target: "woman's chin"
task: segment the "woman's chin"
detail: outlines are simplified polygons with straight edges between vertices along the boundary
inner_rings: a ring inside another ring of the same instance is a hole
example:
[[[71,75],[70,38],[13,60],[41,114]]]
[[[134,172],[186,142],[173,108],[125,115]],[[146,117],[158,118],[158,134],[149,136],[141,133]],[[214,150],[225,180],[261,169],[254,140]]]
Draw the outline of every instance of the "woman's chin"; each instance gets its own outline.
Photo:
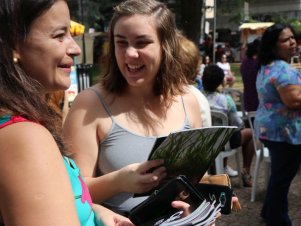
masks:
[[[139,86],[141,85],[146,81],[142,78],[137,78],[131,77],[133,78],[128,78],[126,79],[129,86]]]
[[[61,83],[56,85],[55,85],[47,90],[51,91],[49,92],[63,91],[67,90],[70,86],[70,83]]]
[[[67,90],[71,85],[71,81],[69,77],[65,79],[58,84],[58,86],[57,86],[59,90]]]

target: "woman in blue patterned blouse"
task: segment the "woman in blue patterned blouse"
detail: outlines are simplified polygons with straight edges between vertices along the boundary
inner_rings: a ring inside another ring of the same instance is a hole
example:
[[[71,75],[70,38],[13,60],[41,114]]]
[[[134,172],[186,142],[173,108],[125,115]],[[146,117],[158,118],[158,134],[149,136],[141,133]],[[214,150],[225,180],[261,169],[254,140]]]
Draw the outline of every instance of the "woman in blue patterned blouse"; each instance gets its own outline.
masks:
[[[296,42],[293,29],[289,26],[281,24],[275,24],[267,29],[263,35],[259,55],[259,62],[260,66],[256,84],[257,90],[259,97],[259,106],[256,114],[255,123],[256,135],[265,145],[269,149],[271,157],[271,174],[267,192],[261,214],[267,224],[275,226],[281,225],[292,226],[288,213],[288,201],[287,197],[290,185],[299,168],[301,160],[301,76],[299,71],[294,68],[288,63],[291,57],[295,55],[296,51]]]

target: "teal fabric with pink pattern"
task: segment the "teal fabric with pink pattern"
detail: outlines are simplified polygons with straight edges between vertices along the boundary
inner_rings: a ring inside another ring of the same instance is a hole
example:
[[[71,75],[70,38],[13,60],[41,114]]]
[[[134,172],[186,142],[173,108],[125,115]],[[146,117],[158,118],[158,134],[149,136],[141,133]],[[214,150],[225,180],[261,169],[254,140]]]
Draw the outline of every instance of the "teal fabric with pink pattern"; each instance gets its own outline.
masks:
[[[97,221],[94,213],[92,209],[92,201],[88,189],[81,176],[80,175],[80,171],[79,169],[74,162],[74,161],[66,157],[64,157],[64,162],[69,175],[70,180],[72,185],[73,192],[75,197],[76,208],[81,222],[81,225],[90,226],[98,226],[103,225],[99,222],[95,222]]]
[[[2,117],[0,117],[0,128],[2,128],[9,125],[17,122],[21,122],[28,121],[28,120],[20,116],[14,116],[6,115]]]

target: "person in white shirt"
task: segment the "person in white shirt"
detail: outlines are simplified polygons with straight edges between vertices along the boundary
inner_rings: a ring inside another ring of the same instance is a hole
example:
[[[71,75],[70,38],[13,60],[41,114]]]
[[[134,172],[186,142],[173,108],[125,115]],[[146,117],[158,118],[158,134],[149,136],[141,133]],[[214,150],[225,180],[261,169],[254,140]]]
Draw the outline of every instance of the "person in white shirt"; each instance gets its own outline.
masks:
[[[201,91],[197,88],[196,80],[199,74],[202,62],[202,58],[197,47],[194,42],[190,40],[186,37],[179,33],[178,34],[181,48],[180,53],[182,57],[182,69],[186,76],[189,83],[191,83],[187,87],[189,91],[194,95],[198,102],[200,110],[201,115],[202,127],[211,127],[211,115],[209,103],[207,99]]]
[[[231,66],[230,65],[227,61],[227,57],[226,54],[222,54],[221,57],[220,61],[218,63],[217,61],[217,66],[218,66],[223,70],[225,75],[225,79],[224,86],[227,85],[230,87],[232,87],[235,82],[235,77],[232,72],[231,70]]]

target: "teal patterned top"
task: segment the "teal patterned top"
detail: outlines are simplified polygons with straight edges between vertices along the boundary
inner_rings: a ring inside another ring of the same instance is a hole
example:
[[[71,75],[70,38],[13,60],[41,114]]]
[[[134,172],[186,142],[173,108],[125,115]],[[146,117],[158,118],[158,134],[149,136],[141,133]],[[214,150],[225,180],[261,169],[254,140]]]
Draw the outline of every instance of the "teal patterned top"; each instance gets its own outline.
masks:
[[[267,140],[279,142],[285,142],[296,145],[301,144],[301,109],[297,110],[289,109],[283,102],[277,90],[280,87],[294,84],[301,85],[301,73],[284,61],[280,60],[276,60],[270,65],[262,66],[259,71],[256,83],[259,99],[259,105],[257,111],[254,125],[257,137],[263,140]]]

